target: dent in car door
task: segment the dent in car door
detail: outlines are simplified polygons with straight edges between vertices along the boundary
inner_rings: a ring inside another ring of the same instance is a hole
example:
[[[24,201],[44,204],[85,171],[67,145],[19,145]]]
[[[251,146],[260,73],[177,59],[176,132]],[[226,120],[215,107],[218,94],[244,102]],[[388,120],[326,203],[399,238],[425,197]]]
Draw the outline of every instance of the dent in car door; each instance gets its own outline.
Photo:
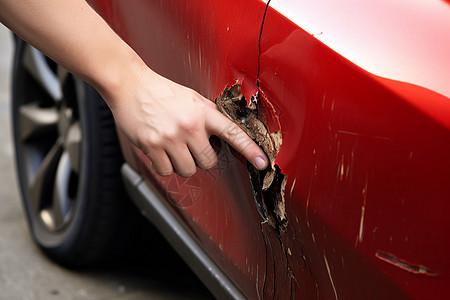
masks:
[[[132,2],[116,1],[110,14],[109,21],[117,32],[141,55],[151,68],[170,79],[193,88],[212,100],[219,95],[227,85],[233,84],[236,79],[242,82],[242,91],[248,98],[257,92],[256,81],[258,50],[258,38],[265,5],[262,1],[224,1],[220,2],[198,1],[136,1]],[[271,259],[267,262],[267,256],[272,257],[271,252],[279,252],[280,257],[284,257],[281,247],[270,249],[268,237],[262,232],[261,217],[256,210],[249,178],[243,159],[223,142],[220,146],[218,166],[210,171],[198,170],[195,176],[186,180],[175,175],[168,178],[157,177],[158,181],[164,188],[174,208],[186,222],[201,244],[213,259],[248,297],[255,298],[264,294],[270,295],[275,277],[272,275],[274,264]],[[149,162],[137,151],[140,163],[135,164],[143,174],[148,175],[148,180],[152,180],[154,174],[149,175],[148,168],[141,168]]]
[[[236,80],[242,83],[242,91],[247,99],[259,92],[261,96],[260,115],[271,131],[281,131],[283,141],[277,162],[287,177],[285,201],[288,223],[285,231],[278,231],[262,220],[257,210],[248,173],[241,157],[222,142],[220,149],[218,166],[210,171],[199,170],[193,178],[185,179],[175,176],[167,178],[155,177],[164,188],[172,206],[185,221],[203,247],[243,292],[250,298],[286,298],[294,296],[336,298],[363,298],[371,291],[374,297],[388,297],[404,298],[406,294],[381,272],[382,266],[375,255],[380,248],[400,251],[403,247],[397,242],[389,242],[389,235],[402,236],[401,229],[411,233],[406,221],[397,222],[398,218],[414,221],[408,213],[416,209],[403,210],[397,199],[407,196],[415,200],[414,189],[397,190],[386,178],[407,184],[404,174],[412,164],[409,148],[416,145],[415,136],[407,127],[414,127],[424,142],[446,141],[443,149],[448,149],[448,132],[406,104],[400,95],[387,86],[386,82],[358,68],[277,12],[269,7],[259,48],[258,40],[266,4],[261,1],[127,1],[115,1],[109,19],[116,31],[159,73],[198,91],[212,100]],[[136,166],[151,182],[154,177],[144,156],[136,152]],[[436,160],[449,164],[442,149],[434,147],[427,152],[421,152],[415,163],[425,163],[424,157],[433,151]],[[260,53],[260,88],[255,87]],[[414,175],[409,179],[419,182],[421,177]],[[399,125],[392,116],[398,116],[403,122]],[[442,184],[436,188],[442,192]],[[387,198],[381,191],[388,192]]]

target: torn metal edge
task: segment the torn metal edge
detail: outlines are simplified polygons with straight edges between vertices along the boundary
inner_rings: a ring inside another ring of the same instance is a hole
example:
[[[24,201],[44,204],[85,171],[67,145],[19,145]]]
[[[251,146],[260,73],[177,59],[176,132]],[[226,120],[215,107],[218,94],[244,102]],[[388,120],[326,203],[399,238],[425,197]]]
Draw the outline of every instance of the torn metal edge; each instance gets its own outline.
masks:
[[[254,168],[251,164],[247,163],[247,168],[249,173],[253,191],[253,195],[256,203],[258,211],[264,221],[268,221],[270,225],[278,231],[285,231],[288,224],[285,207],[285,190],[287,177],[275,162],[282,143],[282,136],[280,131],[269,133],[268,127],[259,119],[258,115],[257,98],[259,94],[254,95],[249,105],[241,91],[239,82],[230,87],[226,87],[223,93],[214,100],[220,112],[226,116],[242,129],[244,132],[258,144],[266,154],[269,159],[269,166],[265,171],[260,171]]]

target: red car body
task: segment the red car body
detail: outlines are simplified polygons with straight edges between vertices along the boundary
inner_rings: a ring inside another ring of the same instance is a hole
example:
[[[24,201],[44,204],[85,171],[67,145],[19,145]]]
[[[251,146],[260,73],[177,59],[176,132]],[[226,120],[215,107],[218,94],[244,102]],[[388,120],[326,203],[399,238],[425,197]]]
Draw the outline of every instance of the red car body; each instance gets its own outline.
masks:
[[[271,132],[281,130],[283,142],[276,162],[288,177],[285,196],[288,223],[286,231],[278,232],[263,221],[257,211],[245,162],[232,150],[222,144],[217,167],[209,171],[198,170],[194,177],[187,179],[174,175],[166,178],[155,176],[146,157],[125,139],[121,139],[130,177],[137,204],[148,214],[149,209],[142,191],[153,191],[189,236],[199,250],[218,267],[205,283],[218,294],[252,298],[399,299],[403,298],[438,299],[449,298],[450,243],[447,235],[450,228],[450,16],[450,4],[445,1],[348,1],[344,2],[275,0],[269,3],[266,15],[266,3],[260,0],[232,1],[150,1],[98,0],[91,3],[122,38],[133,47],[152,69],[177,82],[195,89],[207,98],[214,99],[228,86],[239,80],[247,100],[259,90],[261,96],[260,113]],[[176,246],[179,232],[175,230],[165,236]],[[256,85],[258,74],[260,86]]]

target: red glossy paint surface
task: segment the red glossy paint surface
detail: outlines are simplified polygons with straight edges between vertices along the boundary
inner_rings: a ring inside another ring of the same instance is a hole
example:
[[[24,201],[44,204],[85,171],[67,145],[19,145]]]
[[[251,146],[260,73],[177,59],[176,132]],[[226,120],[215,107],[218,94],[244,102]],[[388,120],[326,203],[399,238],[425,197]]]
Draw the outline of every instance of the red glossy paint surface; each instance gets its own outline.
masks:
[[[440,48],[428,56],[414,48],[402,62],[392,59],[402,55],[379,57],[381,53],[388,53],[392,46],[393,32],[382,34],[375,25],[382,7],[355,11],[350,4],[340,9],[348,21],[344,22],[328,9],[329,19],[320,6],[291,4],[289,15],[310,14],[304,24],[307,29],[323,27],[326,45],[298,26],[302,22],[292,17],[293,22],[269,7],[261,42],[261,91],[268,100],[261,103],[263,116],[272,131],[282,128],[283,144],[277,162],[287,175],[286,204],[289,223],[287,231],[279,235],[260,220],[255,206],[245,165],[238,155],[222,144],[218,168],[205,172],[200,170],[190,179],[157,177],[174,207],[210,255],[249,298],[289,297],[357,299],[414,297],[424,299],[448,297],[450,243],[447,238],[450,222],[446,215],[450,210],[450,98],[442,79],[450,78],[450,68],[427,68],[439,61],[446,67],[450,50],[450,16],[436,25],[433,20],[435,6],[413,5],[395,8],[384,15],[383,24],[398,24],[394,32],[405,34],[398,39],[397,51],[412,43],[426,50],[430,43]],[[109,1],[97,1],[97,7],[113,27],[144,59],[156,71],[213,99],[219,95],[227,84],[240,80],[247,98],[255,92],[259,32],[265,5],[262,1]],[[376,253],[389,253],[413,266],[423,266],[438,273],[436,277],[414,273],[379,258]],[[128,147],[125,151],[126,158],[151,181],[155,180],[144,156]],[[369,42],[383,65],[379,65],[375,76],[362,58],[371,58],[366,47]],[[340,48],[348,38],[343,32],[360,33],[365,30],[354,47]],[[419,8],[428,9],[430,24],[407,22],[408,27],[402,26],[403,20],[413,20],[417,14],[426,22]],[[439,34],[434,36],[420,28],[433,29],[433,23]],[[388,76],[397,63],[401,63],[394,76]],[[411,77],[410,64],[415,64],[415,74]],[[427,46],[420,44],[425,38]]]
[[[450,6],[448,1],[404,0],[391,1],[387,0],[371,1],[333,1],[325,0],[309,1],[284,0],[271,2],[271,6],[290,18],[295,23],[337,52],[360,67],[376,75],[424,87],[450,97],[450,86],[448,82],[448,71],[450,67],[450,58],[448,54],[450,46],[449,22]]]

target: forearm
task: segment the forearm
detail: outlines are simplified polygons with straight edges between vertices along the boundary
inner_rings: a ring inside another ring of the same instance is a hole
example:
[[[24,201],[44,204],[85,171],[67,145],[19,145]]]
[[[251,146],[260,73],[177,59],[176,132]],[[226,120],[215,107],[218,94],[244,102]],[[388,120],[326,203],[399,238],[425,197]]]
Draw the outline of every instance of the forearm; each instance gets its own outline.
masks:
[[[146,66],[134,51],[114,33],[102,18],[83,0],[61,0],[57,1],[51,0],[0,0],[0,18],[2,22],[24,39],[36,47],[70,71],[93,85],[107,98],[113,98],[108,93],[119,92],[116,88],[127,89],[126,84],[132,84],[132,77],[138,75]]]

